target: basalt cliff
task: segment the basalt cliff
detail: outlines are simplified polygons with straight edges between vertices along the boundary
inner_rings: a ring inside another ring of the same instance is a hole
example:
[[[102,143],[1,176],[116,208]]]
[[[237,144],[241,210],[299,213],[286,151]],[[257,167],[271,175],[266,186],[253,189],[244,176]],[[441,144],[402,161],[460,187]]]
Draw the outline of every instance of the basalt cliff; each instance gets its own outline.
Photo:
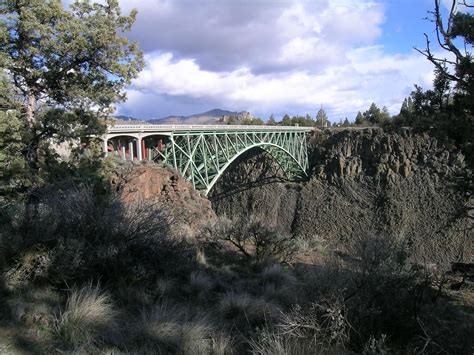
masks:
[[[308,151],[310,163],[309,178],[305,181],[289,183],[270,157],[261,152],[249,153],[229,169],[210,197],[215,211],[233,218],[252,214],[283,230],[310,240],[329,243],[337,249],[338,242],[369,233],[389,235],[409,241],[424,241],[412,244],[418,254],[436,254],[429,249],[437,249],[445,243],[445,253],[451,253],[453,258],[459,257],[458,253],[468,253],[468,259],[473,257],[472,238],[469,234],[469,220],[463,217],[468,198],[458,187],[458,183],[464,179],[467,171],[463,154],[454,147],[444,144],[426,134],[417,134],[407,129],[389,133],[375,129],[316,132],[310,139]],[[466,248],[456,247],[461,241]]]

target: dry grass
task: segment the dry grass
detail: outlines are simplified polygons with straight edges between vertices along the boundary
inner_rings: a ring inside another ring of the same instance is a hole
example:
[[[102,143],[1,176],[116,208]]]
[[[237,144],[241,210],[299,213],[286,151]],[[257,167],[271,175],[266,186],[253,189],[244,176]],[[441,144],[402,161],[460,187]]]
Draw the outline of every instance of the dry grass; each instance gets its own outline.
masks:
[[[129,333],[132,338],[134,343],[143,345],[144,344],[149,348],[154,348],[157,352],[188,354],[231,354],[233,351],[233,344],[232,339],[225,334],[221,332],[216,331],[216,326],[209,316],[186,307],[172,306],[165,302],[157,305],[148,310],[143,310],[139,318],[133,323]]]
[[[239,329],[252,329],[258,326],[261,326],[275,318],[279,310],[277,306],[260,297],[255,297],[245,293],[228,292],[221,297],[218,307],[219,315]]]
[[[98,285],[96,286],[90,284],[82,288],[72,290],[67,301],[65,309],[56,320],[56,324],[54,329],[57,340],[64,346],[68,348],[74,348],[86,345],[92,345],[103,339],[108,337],[117,327],[116,318],[116,312],[113,307],[110,297],[101,291]]]

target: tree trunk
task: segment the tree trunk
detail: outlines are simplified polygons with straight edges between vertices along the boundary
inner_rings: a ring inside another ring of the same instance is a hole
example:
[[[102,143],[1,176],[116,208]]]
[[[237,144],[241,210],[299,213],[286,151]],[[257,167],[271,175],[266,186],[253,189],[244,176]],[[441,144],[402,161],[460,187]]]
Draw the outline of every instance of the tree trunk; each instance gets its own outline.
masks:
[[[26,107],[26,116],[27,124],[31,129],[35,122],[36,107],[36,103],[37,103],[35,95],[30,91],[28,95],[28,97]]]
[[[35,122],[36,124],[36,111],[37,99],[32,90],[29,90],[28,93],[26,105],[26,122],[27,128],[30,132],[29,143],[27,147],[26,154],[26,159],[28,164],[31,169],[36,170],[38,169],[38,155],[39,143],[37,140]]]

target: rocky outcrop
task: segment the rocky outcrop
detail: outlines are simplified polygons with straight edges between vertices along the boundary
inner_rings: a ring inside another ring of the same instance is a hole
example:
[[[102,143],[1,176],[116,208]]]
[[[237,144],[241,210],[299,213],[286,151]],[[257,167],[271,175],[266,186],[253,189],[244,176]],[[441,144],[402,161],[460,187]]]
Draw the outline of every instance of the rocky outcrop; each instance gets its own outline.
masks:
[[[172,211],[173,219],[173,227],[175,232],[184,236],[192,236],[199,231],[202,226],[210,220],[215,219],[215,214],[208,199],[193,188],[192,184],[180,176],[178,172],[170,168],[147,163],[139,164],[135,164],[124,165],[116,169],[110,181],[112,187],[118,194],[121,200],[127,204],[139,203],[143,202],[160,204],[164,210]]]
[[[446,177],[460,171],[465,167],[463,154],[456,148],[441,144],[435,139],[426,134],[416,134],[407,128],[395,133],[388,133],[376,128],[361,130],[348,130],[332,134],[328,131],[316,134],[311,140],[310,159],[312,166],[312,175],[318,178],[331,180],[342,177],[350,179],[362,175],[373,177],[376,181],[392,184],[421,172],[439,176],[441,178]]]
[[[310,165],[310,177],[308,181],[290,183],[279,180],[280,175],[270,169],[263,175],[259,167],[275,163],[264,154],[251,156],[228,171],[212,196],[213,206],[217,213],[233,216],[256,214],[273,224],[279,224],[282,229],[305,238],[318,241],[336,248],[344,242],[370,233],[391,235],[408,241],[423,241],[423,243],[412,243],[412,249],[417,253],[430,259],[437,257],[433,250],[437,250],[443,245],[445,255],[462,255],[473,258],[473,240],[466,232],[466,220],[459,218],[467,197],[455,189],[456,177],[465,172],[464,155],[454,147],[441,144],[435,139],[425,134],[416,134],[408,130],[388,133],[378,129],[331,131],[318,132],[311,138],[309,151]],[[238,188],[237,181],[244,182],[245,189]],[[221,190],[227,190],[227,194],[217,193]],[[257,168],[253,171],[247,171],[252,166]],[[234,191],[230,182],[235,181]]]

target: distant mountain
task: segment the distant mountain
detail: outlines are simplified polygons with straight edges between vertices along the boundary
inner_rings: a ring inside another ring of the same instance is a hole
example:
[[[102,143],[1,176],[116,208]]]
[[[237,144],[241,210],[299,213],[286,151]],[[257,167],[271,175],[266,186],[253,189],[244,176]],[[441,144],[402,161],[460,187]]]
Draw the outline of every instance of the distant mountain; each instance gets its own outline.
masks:
[[[144,120],[133,117],[122,115],[113,116],[111,119],[115,120],[117,124],[231,124],[231,122],[234,124],[253,117],[249,112],[238,112],[219,109],[214,109],[212,110],[187,116],[168,116],[163,118],[157,119]]]
[[[238,117],[242,115],[242,112],[236,112],[219,109],[214,109],[212,110],[187,116],[169,116],[159,119],[148,120],[149,123],[158,124],[212,124],[225,123],[225,117]]]
[[[122,115],[118,115],[116,116],[112,116],[111,119],[115,120],[117,124],[147,124],[147,122],[143,120],[136,118],[128,116]]]

